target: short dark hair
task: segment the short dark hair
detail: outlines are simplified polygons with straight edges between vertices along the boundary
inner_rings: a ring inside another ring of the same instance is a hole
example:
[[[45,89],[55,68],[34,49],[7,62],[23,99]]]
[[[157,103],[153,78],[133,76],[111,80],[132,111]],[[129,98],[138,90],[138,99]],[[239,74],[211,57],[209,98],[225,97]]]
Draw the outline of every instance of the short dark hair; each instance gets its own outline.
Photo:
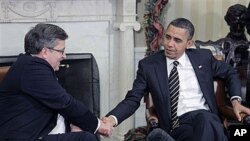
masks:
[[[188,33],[188,39],[192,39],[195,31],[194,26],[188,19],[182,18],[178,18],[174,20],[170,22],[170,23],[167,28],[171,25],[175,26],[176,27],[186,29]]]
[[[55,42],[59,39],[62,40],[66,40],[68,37],[67,33],[61,28],[57,25],[40,23],[34,27],[25,35],[24,44],[25,53],[30,54],[37,54],[45,47],[50,48],[54,48],[57,44],[57,42]]]

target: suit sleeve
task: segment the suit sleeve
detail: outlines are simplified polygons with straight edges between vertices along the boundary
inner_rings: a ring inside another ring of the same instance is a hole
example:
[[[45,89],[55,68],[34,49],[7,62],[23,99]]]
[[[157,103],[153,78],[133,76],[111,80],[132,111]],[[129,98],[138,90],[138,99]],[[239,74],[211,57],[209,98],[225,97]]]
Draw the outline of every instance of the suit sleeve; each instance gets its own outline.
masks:
[[[136,78],[133,84],[133,86],[132,90],[128,91],[124,100],[123,100],[112,110],[107,114],[107,116],[112,115],[116,117],[119,125],[122,121],[123,121],[130,116],[135,113],[135,112],[138,108],[140,106],[140,102],[145,93],[146,87],[147,87],[146,80],[146,76],[144,72],[144,68],[140,60],[139,64]]]
[[[238,73],[236,72],[232,66],[223,61],[220,61],[212,57],[212,62],[214,77],[223,79],[224,81],[225,79],[226,86],[228,90],[230,97],[235,96],[240,96],[240,98],[242,94],[241,91],[241,84]]]

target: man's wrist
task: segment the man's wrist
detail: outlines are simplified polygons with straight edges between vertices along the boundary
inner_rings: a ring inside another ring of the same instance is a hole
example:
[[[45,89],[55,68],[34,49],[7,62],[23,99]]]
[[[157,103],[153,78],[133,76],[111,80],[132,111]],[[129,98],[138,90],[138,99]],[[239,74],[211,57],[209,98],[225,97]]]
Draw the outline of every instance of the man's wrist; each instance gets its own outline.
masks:
[[[117,126],[118,122],[117,124],[117,120],[115,116],[111,115],[107,117],[109,118],[111,123],[112,123],[113,127]]]
[[[231,102],[236,101],[238,101],[240,104],[242,101],[243,100],[239,97],[233,97],[231,100]]]

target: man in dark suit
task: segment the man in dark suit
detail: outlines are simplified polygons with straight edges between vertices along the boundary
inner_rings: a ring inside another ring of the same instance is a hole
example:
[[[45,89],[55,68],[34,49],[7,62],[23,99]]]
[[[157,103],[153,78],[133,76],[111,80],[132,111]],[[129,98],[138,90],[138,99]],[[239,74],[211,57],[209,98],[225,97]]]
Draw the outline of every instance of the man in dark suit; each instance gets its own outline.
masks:
[[[159,127],[172,136],[176,141],[206,141],[210,140],[215,141],[226,141],[227,137],[224,131],[224,128],[218,113],[214,91],[214,80],[215,78],[224,80],[229,92],[234,111],[239,121],[241,120],[240,113],[243,112],[250,114],[250,110],[241,105],[241,90],[240,81],[237,74],[231,66],[224,62],[216,60],[210,51],[205,49],[189,49],[193,44],[194,26],[190,21],[184,18],[179,18],[172,21],[168,26],[165,32],[163,44],[164,50],[143,59],[139,62],[137,74],[132,90],[128,91],[126,97],[110,112],[103,119],[103,121],[112,123],[115,126],[119,124],[134,113],[139,106],[142,98],[146,92],[151,93],[156,112],[159,118]],[[178,91],[177,117],[174,121],[171,113],[173,110],[170,99],[169,76],[174,65],[178,64],[177,67],[179,87]],[[172,138],[168,138],[168,140],[173,140]],[[179,61],[176,63],[172,62]]]
[[[65,50],[65,41],[68,37],[67,33],[61,28],[52,24],[38,24],[28,32],[25,37],[25,54],[20,54],[18,57],[16,62],[12,65],[1,84],[0,89],[0,139],[15,141],[15,140],[32,141],[38,140],[47,141],[97,141],[95,134],[97,132],[107,135],[112,131],[112,125],[105,124],[92,113],[88,109],[83,103],[74,98],[64,90],[58,82],[54,71],[59,69],[60,62],[66,57]],[[67,134],[65,130],[64,119],[71,123],[72,131],[78,131],[76,132],[68,132]]]

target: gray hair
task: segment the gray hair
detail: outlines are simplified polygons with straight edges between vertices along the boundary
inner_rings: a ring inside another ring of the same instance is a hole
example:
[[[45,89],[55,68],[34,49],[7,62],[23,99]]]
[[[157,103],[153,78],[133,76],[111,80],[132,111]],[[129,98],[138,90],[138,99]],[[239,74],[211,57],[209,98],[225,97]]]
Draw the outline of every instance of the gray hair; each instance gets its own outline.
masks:
[[[24,44],[25,53],[30,54],[37,54],[45,47],[50,48],[54,48],[57,44],[57,42],[55,42],[59,39],[62,40],[66,40],[68,37],[67,33],[61,28],[59,26],[51,24],[45,24],[39,23],[41,24],[38,24],[34,27],[25,35]]]

